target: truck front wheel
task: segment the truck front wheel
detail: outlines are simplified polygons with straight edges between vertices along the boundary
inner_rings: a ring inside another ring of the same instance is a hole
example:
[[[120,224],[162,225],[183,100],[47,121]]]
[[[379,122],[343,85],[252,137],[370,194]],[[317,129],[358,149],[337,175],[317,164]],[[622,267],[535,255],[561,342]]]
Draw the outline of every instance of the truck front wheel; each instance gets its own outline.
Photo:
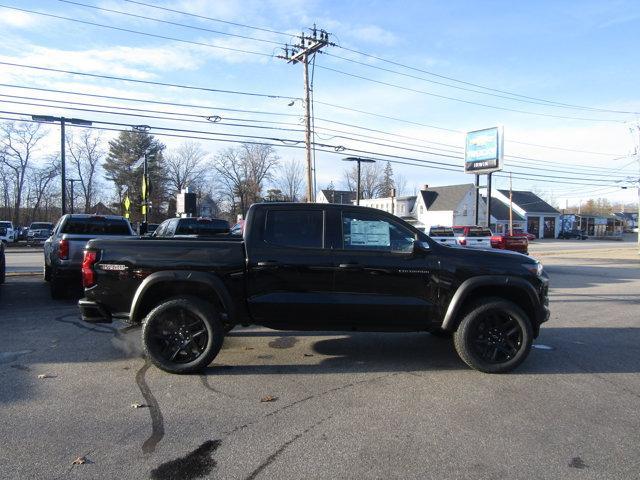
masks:
[[[224,328],[217,313],[212,305],[196,297],[184,296],[173,298],[159,305],[148,314],[143,324],[142,333],[142,341],[145,352],[150,361],[160,369],[170,373],[190,373],[199,371],[207,367],[217,355],[222,345],[224,337]]]
[[[531,349],[533,334],[529,318],[517,305],[512,302],[498,298],[488,298],[474,304],[467,312],[454,335],[454,344],[457,352],[463,361],[476,370],[488,373],[501,373],[511,371],[523,362]]]

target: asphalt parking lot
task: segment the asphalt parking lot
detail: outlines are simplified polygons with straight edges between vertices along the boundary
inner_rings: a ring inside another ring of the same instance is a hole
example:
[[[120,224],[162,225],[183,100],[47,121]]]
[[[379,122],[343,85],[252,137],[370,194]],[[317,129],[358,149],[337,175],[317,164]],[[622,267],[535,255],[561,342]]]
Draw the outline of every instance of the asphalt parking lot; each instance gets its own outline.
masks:
[[[46,284],[37,276],[12,275],[0,289],[0,439],[0,478],[184,479],[199,478],[249,479],[272,478],[423,478],[462,479],[506,478],[637,479],[640,466],[640,257],[631,246],[607,246],[582,252],[548,251],[540,253],[551,278],[552,319],[544,327],[528,360],[515,373],[493,376],[470,370],[459,360],[450,342],[424,333],[393,334],[280,332],[251,327],[234,329],[214,363],[203,375],[175,376],[160,371],[141,358],[137,331],[122,324],[92,326],[79,321],[74,299],[51,302]],[[84,464],[71,465],[78,456],[86,459]]]

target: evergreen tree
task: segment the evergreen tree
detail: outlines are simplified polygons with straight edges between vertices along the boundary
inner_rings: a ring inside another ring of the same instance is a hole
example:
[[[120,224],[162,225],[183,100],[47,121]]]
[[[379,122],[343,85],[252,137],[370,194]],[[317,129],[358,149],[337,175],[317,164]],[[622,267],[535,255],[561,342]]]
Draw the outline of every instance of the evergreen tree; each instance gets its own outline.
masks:
[[[123,201],[125,194],[128,194],[131,204],[131,221],[140,221],[142,216],[141,211],[143,163],[142,159],[146,152],[150,187],[149,201],[153,204],[149,211],[150,221],[157,221],[163,218],[161,208],[168,199],[166,195],[163,152],[166,146],[149,133],[132,130],[121,132],[118,138],[109,142],[109,153],[103,167],[106,173],[105,177],[114,184],[120,204],[121,213],[124,213]]]
[[[384,169],[381,183],[380,188],[380,196],[384,198],[391,196],[392,190],[395,186],[392,167],[390,162],[387,163]]]

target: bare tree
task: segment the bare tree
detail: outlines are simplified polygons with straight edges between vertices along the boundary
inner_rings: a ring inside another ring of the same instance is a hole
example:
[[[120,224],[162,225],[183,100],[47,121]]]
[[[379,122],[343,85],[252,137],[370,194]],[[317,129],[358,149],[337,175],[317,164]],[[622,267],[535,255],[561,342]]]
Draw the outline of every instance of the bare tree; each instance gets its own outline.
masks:
[[[214,167],[218,175],[218,180],[230,205],[232,214],[239,213],[245,214],[250,205],[260,200],[265,180],[271,180],[273,176],[273,171],[278,165],[279,158],[272,146],[261,144],[243,144],[238,147],[231,147],[224,151],[215,158]]]
[[[84,201],[84,212],[89,212],[95,200],[99,184],[97,172],[100,162],[104,157],[106,152],[103,147],[102,137],[100,133],[94,134],[91,130],[85,129],[77,136],[71,135],[67,135],[66,140],[70,163],[73,167],[78,178],[82,192],[82,197]]]
[[[165,169],[169,190],[177,194],[183,189],[191,185],[193,185],[197,190],[201,190],[202,185],[207,168],[206,162],[208,154],[202,148],[200,144],[196,142],[186,141],[179,146],[176,150],[165,153]]]
[[[0,159],[12,174],[15,181],[13,221],[16,225],[20,225],[20,211],[27,170],[39,143],[41,139],[45,136],[46,132],[42,130],[40,123],[25,123],[5,122],[0,127],[0,149],[4,152]]]
[[[364,199],[379,197],[384,187],[384,170],[380,163],[363,163],[361,170],[361,194]],[[350,191],[356,191],[357,187],[357,166],[356,165],[344,171],[344,175],[343,182],[345,187]]]
[[[304,168],[300,161],[293,159],[291,159],[284,162],[278,169],[279,173],[276,182],[277,185],[284,195],[287,200],[295,202],[300,199],[304,181]]]
[[[30,200],[31,212],[30,216],[32,221],[37,219],[41,209],[45,197],[49,191],[49,186],[60,174],[61,168],[58,155],[50,158],[47,164],[41,167],[30,167],[27,172],[27,182],[30,195]]]
[[[407,180],[405,176],[401,174],[396,174],[394,179],[396,191],[396,195],[398,196],[402,196],[407,195]]]

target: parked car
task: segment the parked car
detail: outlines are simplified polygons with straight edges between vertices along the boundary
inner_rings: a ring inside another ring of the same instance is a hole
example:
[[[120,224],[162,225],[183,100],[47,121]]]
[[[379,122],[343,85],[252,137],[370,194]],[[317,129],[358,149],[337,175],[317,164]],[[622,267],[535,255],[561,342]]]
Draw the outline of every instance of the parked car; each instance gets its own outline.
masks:
[[[174,218],[166,220],[160,224],[152,236],[158,238],[189,238],[214,236],[224,234],[228,234],[230,231],[229,223],[225,220],[199,217],[190,217],[186,218]]]
[[[454,226],[453,230],[459,245],[471,248],[484,248],[488,249],[492,248],[491,241],[492,233],[489,228],[478,226]]]
[[[0,232],[0,241],[5,244],[17,242],[17,238],[15,230],[13,225],[11,221],[0,221],[0,227],[4,233]]]
[[[571,230],[561,231],[558,235],[558,239],[576,239],[585,240],[587,239],[587,235],[583,231],[576,229]]]
[[[442,244],[452,246],[458,246],[458,241],[453,231],[452,227],[438,226],[431,226],[428,234],[431,239]]]
[[[62,297],[66,291],[68,286],[75,284],[80,285],[80,278],[83,255],[83,251],[88,241],[95,238],[131,237],[134,233],[128,220],[120,216],[104,216],[85,214],[67,214],[60,219],[54,228],[52,234],[44,243],[44,280],[49,281],[51,295],[54,299]]]
[[[537,238],[534,234],[526,232],[522,229],[518,228],[514,228],[513,230],[513,234],[516,235],[525,235],[529,243],[533,241]]]
[[[244,232],[244,230],[245,220],[239,220],[230,230],[230,234],[234,236],[242,236]]]
[[[83,320],[94,323],[110,322],[115,318],[142,325],[142,343],[148,359],[164,371],[175,373],[195,372],[206,368],[219,353],[227,329],[236,324],[255,324],[277,329],[355,331],[421,331],[453,335],[455,348],[464,362],[479,371],[496,373],[512,370],[526,358],[542,323],[548,320],[548,278],[539,262],[522,254],[497,250],[479,250],[445,247],[390,213],[371,208],[335,204],[259,203],[249,208],[243,238],[229,236],[217,241],[193,239],[148,239],[90,240],[86,246],[82,268],[85,297],[78,302]]]
[[[513,237],[508,234],[496,234],[491,237],[491,246],[498,249],[515,251],[523,254],[528,255],[528,238],[524,235],[519,235],[514,233]]]
[[[48,222],[35,222],[30,225],[27,232],[26,241],[28,247],[35,244],[42,243],[48,238],[50,237],[53,229],[53,224]]]
[[[4,283],[5,282],[6,274],[6,262],[5,251],[4,242],[0,242],[0,284]]]

